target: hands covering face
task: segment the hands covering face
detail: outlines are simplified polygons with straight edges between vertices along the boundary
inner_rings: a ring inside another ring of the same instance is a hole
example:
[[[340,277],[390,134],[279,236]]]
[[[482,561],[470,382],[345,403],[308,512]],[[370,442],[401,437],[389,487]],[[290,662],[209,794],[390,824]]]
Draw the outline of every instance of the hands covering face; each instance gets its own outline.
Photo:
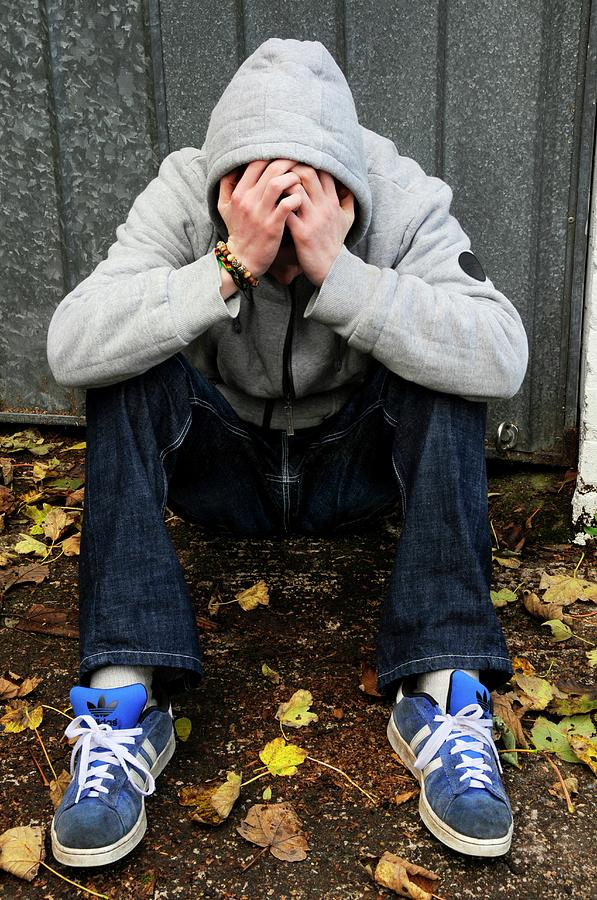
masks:
[[[221,178],[218,208],[228,228],[228,246],[257,277],[270,268],[275,277],[286,283],[302,270],[313,285],[320,286],[341,249],[355,216],[353,194],[326,172],[291,160],[255,161]],[[281,243],[285,233],[292,237],[292,243]]]

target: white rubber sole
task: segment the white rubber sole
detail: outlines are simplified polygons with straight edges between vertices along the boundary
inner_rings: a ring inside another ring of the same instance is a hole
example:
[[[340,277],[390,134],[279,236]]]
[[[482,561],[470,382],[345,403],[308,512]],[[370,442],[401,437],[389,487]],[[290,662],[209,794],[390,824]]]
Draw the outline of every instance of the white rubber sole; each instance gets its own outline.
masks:
[[[141,797],[141,808],[139,817],[130,831],[115,843],[101,848],[91,848],[77,849],[61,845],[56,835],[53,821],[51,829],[51,840],[53,857],[60,863],[73,867],[89,867],[107,865],[120,859],[133,850],[142,839],[147,829],[147,821],[145,809],[145,798]],[[150,770],[155,779],[158,777],[174,754],[176,743],[174,733],[172,733],[166,746]]]
[[[421,771],[414,768],[416,756],[400,734],[391,715],[388,723],[387,734],[389,742],[404,764],[418,780],[420,785],[419,813],[423,822],[432,834],[445,845],[462,854],[479,857],[496,857],[507,853],[511,846],[513,831],[513,824],[504,837],[495,839],[476,839],[456,831],[440,819],[430,806],[425,794],[424,780]]]

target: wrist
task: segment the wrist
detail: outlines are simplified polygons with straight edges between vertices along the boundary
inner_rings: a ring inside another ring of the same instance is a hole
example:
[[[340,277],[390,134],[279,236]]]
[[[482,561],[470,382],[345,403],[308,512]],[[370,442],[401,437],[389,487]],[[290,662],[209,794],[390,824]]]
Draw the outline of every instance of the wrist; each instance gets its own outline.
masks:
[[[218,267],[220,271],[220,294],[224,300],[228,299],[239,290],[232,277],[228,271],[222,267],[218,263]]]

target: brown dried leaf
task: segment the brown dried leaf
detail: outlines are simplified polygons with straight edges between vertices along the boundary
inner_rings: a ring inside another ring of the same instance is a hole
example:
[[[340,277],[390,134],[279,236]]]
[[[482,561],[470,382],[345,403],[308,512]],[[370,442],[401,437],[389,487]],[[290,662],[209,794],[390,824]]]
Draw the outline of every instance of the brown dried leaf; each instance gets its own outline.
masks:
[[[50,511],[45,518],[42,526],[45,537],[54,542],[57,541],[66,529],[75,521],[75,517],[68,515],[62,508],[54,507]]]
[[[16,630],[73,638],[77,638],[79,634],[78,623],[78,612],[74,610],[69,610],[53,607],[47,607],[42,604],[33,604],[24,618],[15,626]]]
[[[0,835],[0,868],[24,880],[31,881],[35,878],[41,861],[45,859],[44,838],[44,830],[42,826],[20,826],[9,829]]]
[[[364,660],[361,660],[360,665],[360,680],[359,689],[368,696],[377,697],[381,697],[382,695],[377,689],[377,676],[376,669]]]
[[[511,557],[502,557],[494,556],[493,558],[495,562],[504,567],[514,569],[519,568],[521,564],[521,560]]]
[[[248,611],[254,610],[260,605],[269,605],[269,593],[267,585],[264,580],[260,580],[256,584],[245,590],[236,594],[235,598],[243,610]]]
[[[81,535],[79,533],[66,538],[62,543],[62,550],[66,556],[76,556],[80,555],[80,545]]]
[[[16,674],[11,672],[7,672],[5,677],[0,676],[0,700],[7,700],[28,695],[41,683],[42,678],[37,676],[32,678],[28,677],[22,679]]]
[[[15,510],[18,505],[18,500],[15,494],[7,487],[0,485],[0,514],[9,514]]]
[[[416,797],[420,792],[418,788],[413,789],[405,791],[394,796],[394,803],[397,805],[401,805],[407,802],[414,797]]]
[[[14,587],[23,584],[41,584],[48,576],[48,567],[34,562],[22,565],[13,567],[6,572],[0,575],[0,593],[5,593]]]
[[[520,708],[518,715],[513,707],[513,703],[519,699],[513,691],[506,694],[499,694],[494,692],[492,695],[494,715],[499,717],[514,735],[516,742],[516,746],[524,749],[528,749],[528,744],[522,726],[520,718],[525,712],[525,707]]]
[[[517,674],[511,679],[519,688],[521,692],[519,699],[525,708],[525,711],[529,709],[540,711],[545,709],[553,698],[554,691],[552,685],[545,679],[535,676],[528,676],[521,674]]]
[[[65,792],[71,781],[71,775],[64,769],[62,769],[57,778],[51,780],[49,789],[51,801],[55,810],[61,802]]]
[[[563,779],[569,794],[578,794],[578,779],[574,776],[569,776]],[[565,794],[559,779],[557,779],[548,790],[551,795],[563,798],[565,798]]]
[[[527,658],[523,657],[514,656],[512,659],[512,665],[515,672],[519,672],[525,675],[535,675],[535,669],[534,667]]]
[[[0,457],[0,464],[4,485],[8,486],[12,483],[13,479],[14,470],[13,461],[8,457]]]
[[[0,724],[4,726],[4,731],[8,733],[18,733],[24,731],[28,728],[34,731],[41,724],[43,717],[43,709],[41,705],[33,707],[23,700],[16,699],[11,701],[7,704],[5,713],[0,719]]]
[[[534,593],[528,590],[523,590],[522,595],[522,601],[525,608],[530,614],[543,621],[558,619],[564,621],[570,621],[570,617],[563,614],[563,604],[554,602],[550,603],[545,603]]]
[[[439,878],[435,873],[415,865],[400,857],[386,851],[379,860],[374,871],[374,878],[377,883],[392,890],[398,895],[418,900],[432,900]]]
[[[70,507],[83,506],[85,489],[83,486],[67,495],[65,505]]]
[[[302,824],[290,803],[284,802],[273,804],[256,804],[251,807],[245,817],[237,828],[238,833],[247,840],[261,847],[268,847],[273,856],[279,859],[292,862],[306,859],[306,853],[310,848],[302,828]]]

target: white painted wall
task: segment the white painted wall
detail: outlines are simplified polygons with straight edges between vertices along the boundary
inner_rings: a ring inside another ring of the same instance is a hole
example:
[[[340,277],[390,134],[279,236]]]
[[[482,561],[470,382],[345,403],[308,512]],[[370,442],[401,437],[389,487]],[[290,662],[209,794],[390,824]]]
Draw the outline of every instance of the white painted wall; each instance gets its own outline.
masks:
[[[597,143],[593,171],[593,182],[589,226],[589,236],[583,321],[583,332],[581,358],[579,450],[578,479],[572,505],[573,523],[578,530],[574,542],[578,544],[585,544],[588,538],[581,529],[583,524],[597,524],[591,521],[597,513]]]

